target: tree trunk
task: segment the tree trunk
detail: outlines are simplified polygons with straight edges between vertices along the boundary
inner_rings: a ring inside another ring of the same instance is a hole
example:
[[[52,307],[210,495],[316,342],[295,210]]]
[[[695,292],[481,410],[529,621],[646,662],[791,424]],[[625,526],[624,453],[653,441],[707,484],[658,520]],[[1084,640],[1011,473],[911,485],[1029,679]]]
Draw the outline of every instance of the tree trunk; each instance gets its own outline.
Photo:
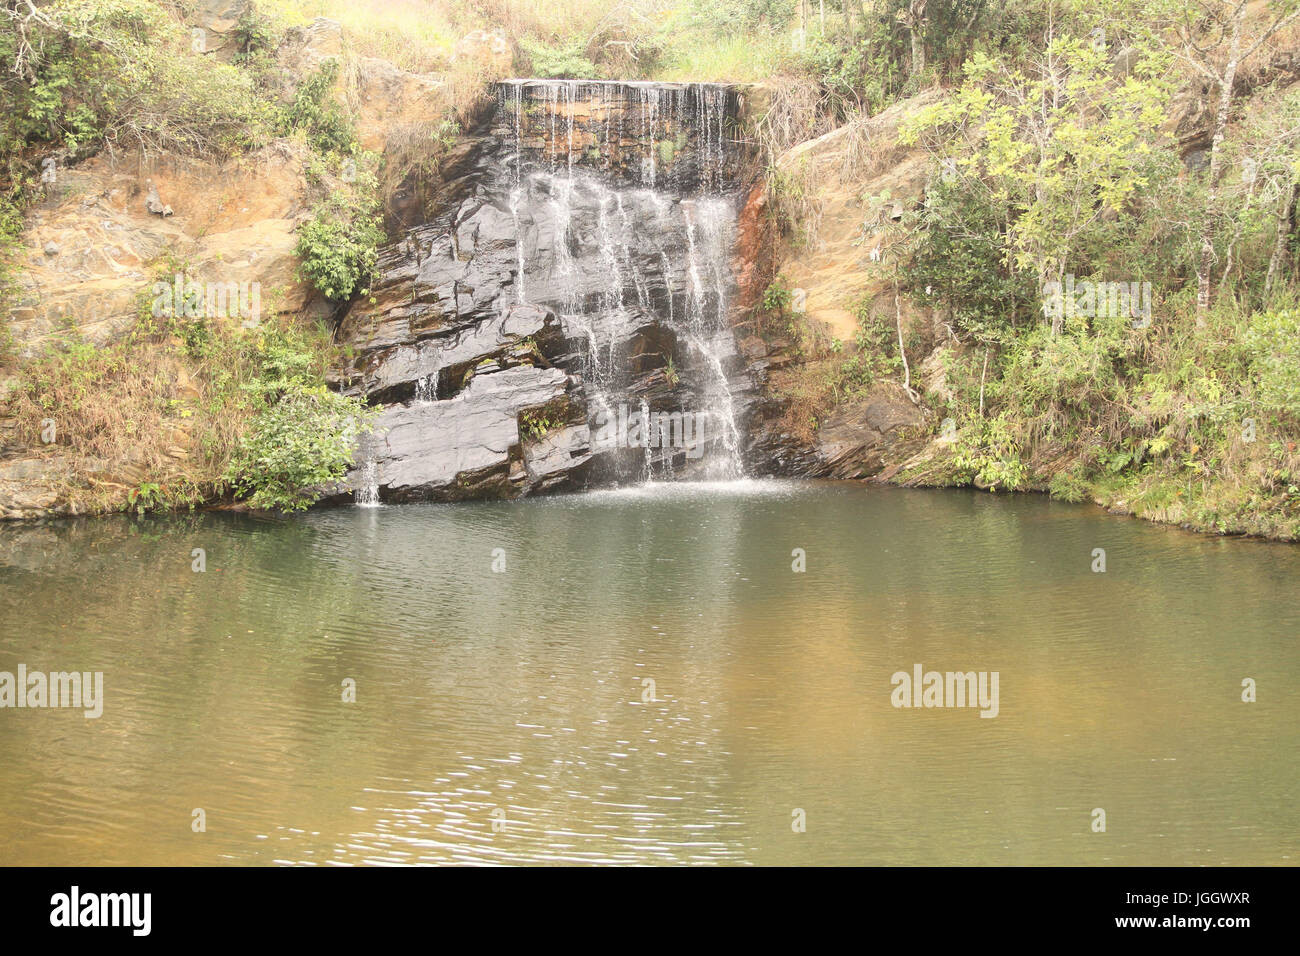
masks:
[[[1300,182],[1292,184],[1291,188],[1284,196],[1278,211],[1275,243],[1268,270],[1264,289],[1265,307],[1269,302],[1274,288],[1279,278],[1287,256],[1287,245],[1296,228],[1297,208],[1300,203]]]
[[[899,295],[898,281],[895,277],[893,284],[894,299],[896,315],[896,326],[898,338],[898,346],[905,373],[903,386],[907,394],[914,404],[919,404],[919,397],[910,384],[910,368],[905,350],[901,317],[901,307]]]
[[[1063,330],[1063,320],[1068,311],[1073,310],[1073,299],[1069,300],[1068,307],[1061,268],[1058,268],[1055,273],[1054,280],[1046,278],[1049,274],[1046,269],[1039,269],[1040,280],[1039,285],[1040,293],[1045,290],[1048,282],[1055,281],[1057,288],[1061,290],[1061,306],[1057,313],[1052,318],[1051,333],[1053,338],[1060,336]]]
[[[913,76],[920,76],[925,69],[924,29],[925,15],[927,0],[910,0],[908,14],[908,26],[911,43],[911,72]]]
[[[1222,155],[1221,148],[1231,110],[1233,87],[1239,62],[1242,24],[1246,13],[1246,3],[1239,6],[1233,21],[1228,62],[1221,78],[1218,102],[1214,120],[1214,131],[1211,145],[1205,213],[1202,227],[1197,272],[1197,327],[1204,327],[1210,303],[1211,272],[1214,259],[1214,241],[1217,228],[1218,184]]]

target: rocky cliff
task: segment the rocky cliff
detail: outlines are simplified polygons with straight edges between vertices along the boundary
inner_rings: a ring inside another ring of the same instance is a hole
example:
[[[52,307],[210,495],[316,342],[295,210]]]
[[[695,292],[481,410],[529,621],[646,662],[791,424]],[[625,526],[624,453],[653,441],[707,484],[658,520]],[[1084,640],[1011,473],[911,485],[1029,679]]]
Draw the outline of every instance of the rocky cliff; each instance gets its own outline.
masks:
[[[437,217],[408,231],[381,253],[371,298],[353,304],[338,332],[355,358],[337,377],[338,388],[384,406],[373,434],[361,442],[356,469],[334,493],[394,500],[510,496],[640,478],[739,475],[748,450],[744,436],[760,394],[732,334],[735,225],[746,158],[737,133],[737,94],[724,86],[570,81],[511,81],[498,86],[497,106],[445,161]]]

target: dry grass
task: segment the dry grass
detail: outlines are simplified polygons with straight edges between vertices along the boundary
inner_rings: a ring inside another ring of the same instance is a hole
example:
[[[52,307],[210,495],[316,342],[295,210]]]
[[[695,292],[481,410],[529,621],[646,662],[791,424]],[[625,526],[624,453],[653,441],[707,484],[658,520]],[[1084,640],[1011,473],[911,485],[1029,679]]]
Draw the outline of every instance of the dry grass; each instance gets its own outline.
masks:
[[[218,497],[225,487],[221,478],[248,423],[263,405],[260,394],[248,387],[263,375],[268,334],[283,342],[284,331],[293,329],[294,341],[314,354],[316,375],[322,378],[334,352],[327,334],[312,322],[265,317],[259,330],[244,330],[238,320],[204,320],[202,344],[192,338],[187,343],[144,318],[133,334],[113,345],[100,349],[75,340],[24,365],[9,405],[20,438],[46,457],[61,457],[76,464],[77,485],[65,489],[79,512],[120,511],[142,487],[156,486],[156,498],[176,507]],[[55,442],[44,444],[41,433],[51,419],[55,427]]]
[[[456,39],[467,30],[458,24],[451,5],[423,0],[258,0],[259,9],[276,17],[283,27],[302,26],[321,16],[341,23],[353,53],[358,55],[382,58],[405,70],[416,72],[435,72],[446,68],[451,60]]]

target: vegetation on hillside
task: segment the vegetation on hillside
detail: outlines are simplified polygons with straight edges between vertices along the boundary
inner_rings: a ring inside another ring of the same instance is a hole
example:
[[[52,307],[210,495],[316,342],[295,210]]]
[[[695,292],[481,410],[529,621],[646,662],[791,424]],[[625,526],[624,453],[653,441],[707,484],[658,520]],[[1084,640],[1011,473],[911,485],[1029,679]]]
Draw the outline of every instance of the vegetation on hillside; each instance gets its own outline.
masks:
[[[187,24],[194,0],[0,0],[0,164],[0,296],[5,296],[24,208],[40,194],[42,161],[72,164],[98,151],[139,148],[217,158],[242,154],[279,137],[305,145],[315,206],[298,235],[302,274],[333,304],[364,294],[381,232],[379,199],[416,155],[380,159],[357,147],[348,63],[368,55],[448,77],[449,114],[431,119],[427,140],[446,145],[483,85],[458,43],[470,30],[493,30],[509,41],[517,74],[767,82],[771,104],[754,129],[766,154],[777,220],[792,245],[815,234],[814,213],[794,180],[775,174],[775,158],[790,146],[934,88],[943,95],[905,124],[907,144],[930,152],[933,176],[924,203],[904,209],[880,273],[933,327],[884,320],[863,303],[857,339],[838,343],[800,318],[779,275],[764,302],[772,327],[792,338],[805,361],[793,404],[810,437],[829,409],[894,376],[909,384],[939,430],[956,435],[946,456],[916,463],[905,480],[1048,490],[1070,500],[1092,497],[1153,517],[1218,530],[1300,537],[1299,211],[1300,189],[1300,0],[1207,3],[1200,0],[450,0],[262,0],[241,10],[234,57],[196,56]],[[256,487],[257,442],[271,442],[292,414],[317,427],[335,412],[315,400],[334,354],[322,327],[279,318],[255,334],[234,328],[161,327],[143,318],[137,338],[156,348],[94,350],[70,333],[63,347],[18,369],[25,415],[39,416],[42,401],[82,402],[85,451],[121,463],[129,436],[144,443],[151,502],[168,468],[162,436],[183,410],[202,418],[222,407],[229,423],[201,441],[212,457],[169,502],[197,500],[229,484],[261,503],[299,504],[292,482],[323,477],[287,466],[263,488]],[[273,54],[285,31],[324,15],[343,23],[348,61],[288,83]],[[291,341],[312,371],[290,388],[258,388],[267,341]],[[139,384],[172,372],[173,362],[210,405],[166,407],[175,396]],[[915,361],[937,347],[948,372],[945,394],[924,394]],[[0,326],[0,362],[17,360]],[[1188,141],[1175,116],[1201,130]],[[308,441],[301,453],[332,457]]]
[[[924,203],[904,213],[895,252],[879,266],[943,332],[941,344],[951,395],[923,395],[936,432],[955,435],[948,453],[918,462],[900,478],[922,483],[972,483],[991,488],[1043,488],[1070,501],[1088,497],[1145,516],[1211,530],[1300,538],[1299,365],[1295,363],[1300,245],[1300,72],[1292,60],[1300,42],[1300,2],[1206,5],[1187,0],[1108,0],[1102,3],[1006,3],[1014,27],[994,41],[962,41],[953,60],[939,63],[929,32],[923,37],[925,82],[939,82],[945,95],[905,123],[905,143],[926,148],[934,159]],[[1175,117],[1186,114],[1189,95],[1206,103],[1200,138],[1179,146]],[[898,341],[822,360],[837,369],[870,355],[900,357]],[[815,420],[838,396],[803,410]]]
[[[71,166],[102,150],[193,156],[215,161],[238,157],[280,137],[306,147],[308,179],[317,204],[298,241],[303,273],[330,301],[343,301],[364,289],[381,233],[375,157],[358,149],[351,117],[334,92],[341,64],[330,59],[286,97],[283,87],[294,80],[272,61],[284,27],[253,4],[244,5],[234,35],[237,48],[228,63],[205,53],[206,37],[185,25],[186,6],[142,0],[55,0],[41,4],[5,3],[0,58],[12,66],[0,80],[0,306],[14,304],[17,243],[25,209],[45,195],[44,169]],[[21,363],[9,336],[0,336],[0,361],[8,365],[14,384],[9,405],[20,435],[37,448],[75,453],[81,473],[69,476],[68,494],[80,510],[145,510],[191,506],[234,492],[260,507],[298,508],[311,498],[311,487],[343,476],[363,407],[325,390],[325,374],[339,359],[327,327],[317,320],[267,312],[246,322],[154,306],[144,282],[135,327],[111,345],[95,346],[81,336],[75,314],[47,349]],[[186,264],[167,254],[154,263],[160,281],[204,281]],[[300,441],[268,438],[283,429],[296,430]]]

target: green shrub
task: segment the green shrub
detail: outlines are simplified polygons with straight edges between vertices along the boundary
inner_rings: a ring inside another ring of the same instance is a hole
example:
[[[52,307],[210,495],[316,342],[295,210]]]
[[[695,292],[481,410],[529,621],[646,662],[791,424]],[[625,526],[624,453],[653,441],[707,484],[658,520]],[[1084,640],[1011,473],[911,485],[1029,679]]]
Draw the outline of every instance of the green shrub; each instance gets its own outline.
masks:
[[[1089,489],[1081,468],[1075,467],[1058,472],[1052,477],[1049,490],[1052,497],[1071,503],[1077,503],[1085,500],[1089,493]]]
[[[355,132],[351,120],[333,97],[332,89],[339,75],[340,67],[338,60],[331,58],[325,60],[317,71],[302,82],[288,111],[290,129],[304,131],[312,148],[322,153],[334,152],[349,153],[355,149]]]
[[[163,5],[147,0],[57,0],[41,5],[42,18],[29,23],[27,44],[19,45],[15,31],[0,31],[0,62],[5,62],[8,79],[0,84],[0,156],[22,154],[25,147],[62,153],[61,161],[90,154],[102,144],[181,152],[226,155],[262,142],[274,125],[278,108],[257,96],[251,76],[236,67],[194,52],[190,32]]]
[[[294,386],[255,418],[238,444],[225,476],[237,494],[248,499],[255,508],[289,511],[306,509],[319,495],[314,487],[343,477],[351,463],[355,440],[361,432],[369,429],[369,413],[360,401],[319,387]]]
[[[763,310],[783,317],[788,311],[792,303],[792,292],[784,275],[777,275],[765,289],[762,298],[762,306]]]
[[[580,38],[565,44],[552,44],[533,39],[525,38],[520,42],[532,63],[534,75],[539,78],[559,78],[592,79],[600,77],[600,70],[584,53],[584,42]]]
[[[1259,398],[1275,410],[1300,418],[1300,310],[1275,310],[1250,315],[1245,344],[1251,357],[1251,373],[1257,383]]]
[[[300,276],[305,276],[322,295],[333,301],[344,301],[356,294],[368,294],[368,283],[377,259],[377,248],[386,239],[378,218],[368,203],[335,196],[325,202],[310,220],[299,226],[296,253],[301,260]]]
[[[232,34],[238,50],[233,58],[234,62],[241,64],[249,63],[273,50],[278,36],[278,32],[271,17],[261,13],[253,3],[249,3],[239,17]]]
[[[953,463],[962,481],[972,481],[993,491],[1000,487],[1010,490],[1017,490],[1024,486],[1029,474],[1028,468],[1021,458],[1020,444],[1005,413],[1001,413],[994,418],[978,419],[967,423],[954,449]]]
[[[899,270],[914,296],[920,303],[946,311],[958,333],[967,333],[985,341],[1002,339],[1012,329],[1039,320],[1032,276],[1008,264],[1005,252],[1004,223],[985,186],[972,179],[960,178],[948,184],[939,179],[929,191],[915,253]]]

